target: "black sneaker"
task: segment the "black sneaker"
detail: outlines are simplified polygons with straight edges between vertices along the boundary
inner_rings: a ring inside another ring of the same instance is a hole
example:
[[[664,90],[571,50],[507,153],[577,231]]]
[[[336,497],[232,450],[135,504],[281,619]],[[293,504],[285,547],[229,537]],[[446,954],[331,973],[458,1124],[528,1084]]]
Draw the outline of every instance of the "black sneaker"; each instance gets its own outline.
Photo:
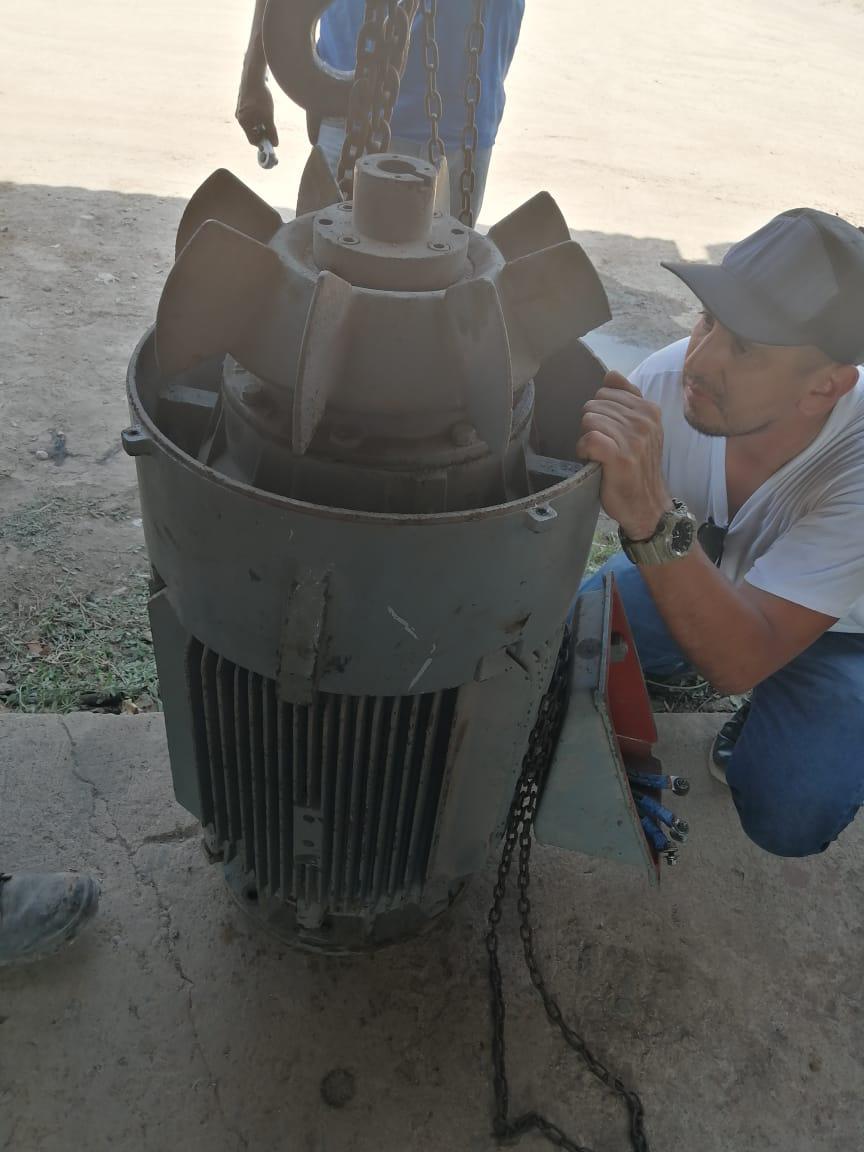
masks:
[[[81,927],[94,916],[98,906],[100,891],[98,882],[90,877],[71,873],[25,873],[0,874],[0,966],[45,956],[55,952],[76,935]]]
[[[727,785],[726,770],[750,710],[750,701],[746,700],[738,709],[731,718],[720,729],[711,746],[708,761],[709,772],[722,783]]]

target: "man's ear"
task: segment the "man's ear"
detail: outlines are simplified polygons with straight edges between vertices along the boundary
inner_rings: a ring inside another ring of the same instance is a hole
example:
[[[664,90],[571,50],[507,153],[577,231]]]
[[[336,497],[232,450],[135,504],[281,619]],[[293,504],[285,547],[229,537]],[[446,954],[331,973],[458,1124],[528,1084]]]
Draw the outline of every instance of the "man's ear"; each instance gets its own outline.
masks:
[[[840,399],[855,387],[859,375],[857,366],[833,363],[827,365],[816,373],[811,385],[802,401],[802,410],[805,415],[821,415],[830,411]]]

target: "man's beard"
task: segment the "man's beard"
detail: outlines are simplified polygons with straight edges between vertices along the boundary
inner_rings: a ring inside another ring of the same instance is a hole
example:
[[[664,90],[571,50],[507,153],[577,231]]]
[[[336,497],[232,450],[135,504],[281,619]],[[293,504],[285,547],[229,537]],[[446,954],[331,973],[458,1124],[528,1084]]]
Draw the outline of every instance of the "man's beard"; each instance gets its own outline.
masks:
[[[685,419],[690,426],[699,433],[708,437],[719,438],[725,438],[731,434],[725,429],[721,430],[697,421],[689,415],[685,409],[684,413]]]
[[[756,435],[766,430],[771,424],[767,421],[751,428],[740,429],[728,428],[718,429],[717,427],[703,424],[692,418],[685,409],[684,414],[686,422],[695,430],[706,437],[728,439]]]

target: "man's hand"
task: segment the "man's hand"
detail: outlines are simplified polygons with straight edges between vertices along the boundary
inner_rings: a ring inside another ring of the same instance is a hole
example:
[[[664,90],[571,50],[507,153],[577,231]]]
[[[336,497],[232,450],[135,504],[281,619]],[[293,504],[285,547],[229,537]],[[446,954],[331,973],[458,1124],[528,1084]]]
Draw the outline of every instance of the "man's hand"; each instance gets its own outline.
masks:
[[[245,68],[241,80],[235,116],[251,144],[257,146],[263,138],[267,138],[275,148],[279,142],[278,134],[274,120],[274,104],[272,94],[266,84],[263,66],[259,75],[249,76]]]
[[[617,372],[610,372],[593,399],[584,406],[582,421],[582,434],[575,449],[578,458],[602,464],[601,502],[606,513],[619,523],[624,533],[632,540],[643,540],[652,536],[663,513],[673,507],[662,473],[663,432],[659,407],[644,399],[638,388]]]

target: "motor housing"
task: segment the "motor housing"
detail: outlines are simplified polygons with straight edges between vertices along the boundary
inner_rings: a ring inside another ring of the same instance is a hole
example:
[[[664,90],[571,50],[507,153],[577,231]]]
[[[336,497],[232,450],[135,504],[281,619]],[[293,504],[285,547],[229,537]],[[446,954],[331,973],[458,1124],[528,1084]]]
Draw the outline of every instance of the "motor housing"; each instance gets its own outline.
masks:
[[[136,458],[145,535],[154,573],[150,612],[177,799],[202,822],[211,852],[223,858],[229,884],[248,908],[293,942],[331,952],[376,946],[418,930],[449,905],[500,836],[516,777],[591,546],[599,505],[599,469],[574,459],[582,406],[602,382],[604,366],[577,338],[609,316],[600,281],[548,194],[537,196],[482,236],[451,218],[437,196],[435,171],[422,160],[383,154],[358,162],[352,202],[343,202],[314,150],[301,187],[301,214],[287,223],[228,172],[216,172],[192,198],[179,228],[176,260],[160,300],[156,324],[134,351],[127,380],[132,421],[123,445]]]

